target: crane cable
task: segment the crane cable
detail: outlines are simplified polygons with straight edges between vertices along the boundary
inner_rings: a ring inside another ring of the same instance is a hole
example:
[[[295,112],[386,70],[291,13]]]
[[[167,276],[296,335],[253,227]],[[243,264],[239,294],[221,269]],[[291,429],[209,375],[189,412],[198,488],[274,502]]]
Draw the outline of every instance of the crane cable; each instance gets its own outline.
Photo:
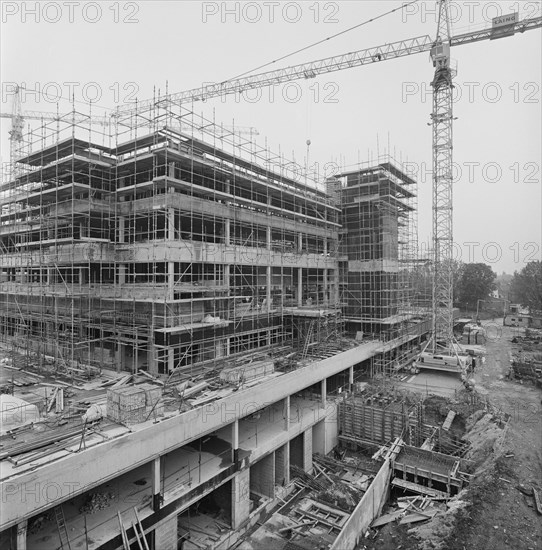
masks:
[[[368,24],[409,6],[419,1],[420,0],[412,0],[412,1],[367,20],[362,22],[342,31],[299,49],[274,60],[259,66],[240,74],[225,80],[220,84],[240,78],[261,69],[290,57],[299,53],[307,50],[332,39],[347,33],[353,30]]]

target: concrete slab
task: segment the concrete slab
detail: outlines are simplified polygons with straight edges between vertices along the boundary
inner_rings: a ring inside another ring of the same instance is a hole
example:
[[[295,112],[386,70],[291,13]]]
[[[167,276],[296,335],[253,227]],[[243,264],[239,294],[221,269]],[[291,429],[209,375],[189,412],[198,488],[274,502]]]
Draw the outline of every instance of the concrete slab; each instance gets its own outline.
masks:
[[[427,395],[437,395],[445,397],[454,397],[456,390],[462,389],[462,383],[459,374],[436,371],[422,372],[409,378],[405,381],[396,383],[396,387],[417,393],[421,393]]]

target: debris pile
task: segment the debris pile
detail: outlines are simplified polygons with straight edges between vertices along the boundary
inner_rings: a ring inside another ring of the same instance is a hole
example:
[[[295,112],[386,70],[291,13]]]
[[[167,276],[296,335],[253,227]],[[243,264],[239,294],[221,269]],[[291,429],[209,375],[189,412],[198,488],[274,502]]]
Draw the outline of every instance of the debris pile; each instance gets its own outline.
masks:
[[[438,514],[446,512],[446,505],[443,499],[433,497],[418,495],[419,496],[401,497],[397,499],[397,506],[392,508],[386,513],[373,521],[371,528],[381,527],[392,522],[396,522],[401,525],[415,523],[430,520]]]
[[[535,385],[542,387],[542,331],[531,329],[526,329],[524,336],[514,336],[511,341],[514,346],[512,347],[511,360],[511,365],[508,377],[513,380],[519,380],[522,384],[524,380],[529,381]]]
[[[419,541],[416,547],[420,550],[443,550],[448,547],[446,540],[451,536],[456,524],[456,519],[459,512],[467,507],[469,503],[465,498],[465,489],[449,501],[445,505],[439,505],[439,511],[429,520],[408,530],[408,533],[415,536]]]
[[[87,498],[83,506],[79,508],[80,513],[93,514],[110,506],[111,502],[116,496],[112,493],[90,493]]]
[[[464,457],[469,460],[478,465],[490,456],[494,456],[499,452],[499,448],[503,441],[510,417],[508,414],[495,411],[491,412],[479,410],[468,417],[466,425],[468,433],[464,437],[470,444],[470,448]]]
[[[39,533],[45,525],[53,521],[54,519],[53,511],[49,511],[36,517],[29,521],[27,531],[28,533],[33,534]]]

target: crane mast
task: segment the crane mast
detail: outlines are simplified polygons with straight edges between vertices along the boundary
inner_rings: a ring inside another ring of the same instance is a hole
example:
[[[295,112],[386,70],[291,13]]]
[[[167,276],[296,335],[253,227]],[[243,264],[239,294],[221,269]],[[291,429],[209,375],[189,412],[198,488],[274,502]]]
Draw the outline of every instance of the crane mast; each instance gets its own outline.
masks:
[[[431,51],[431,56],[435,70],[434,77],[431,83],[433,90],[433,102],[431,118],[432,126],[432,157],[433,179],[432,186],[433,238],[434,260],[433,264],[432,309],[433,330],[432,335],[432,348],[435,353],[437,346],[449,347],[453,340],[453,165],[453,79],[456,73],[450,58],[450,24],[447,0],[439,0],[439,8],[437,36]]]

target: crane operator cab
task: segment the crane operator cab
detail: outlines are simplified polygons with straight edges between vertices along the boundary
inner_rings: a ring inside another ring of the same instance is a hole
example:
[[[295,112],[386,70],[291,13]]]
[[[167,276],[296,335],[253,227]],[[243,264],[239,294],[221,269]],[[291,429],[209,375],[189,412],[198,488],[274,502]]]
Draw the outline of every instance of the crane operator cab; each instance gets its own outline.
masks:
[[[433,61],[433,66],[436,68],[444,68],[449,65],[450,57],[450,46],[449,42],[443,43],[440,39],[436,42],[435,42],[430,51],[430,54]]]

